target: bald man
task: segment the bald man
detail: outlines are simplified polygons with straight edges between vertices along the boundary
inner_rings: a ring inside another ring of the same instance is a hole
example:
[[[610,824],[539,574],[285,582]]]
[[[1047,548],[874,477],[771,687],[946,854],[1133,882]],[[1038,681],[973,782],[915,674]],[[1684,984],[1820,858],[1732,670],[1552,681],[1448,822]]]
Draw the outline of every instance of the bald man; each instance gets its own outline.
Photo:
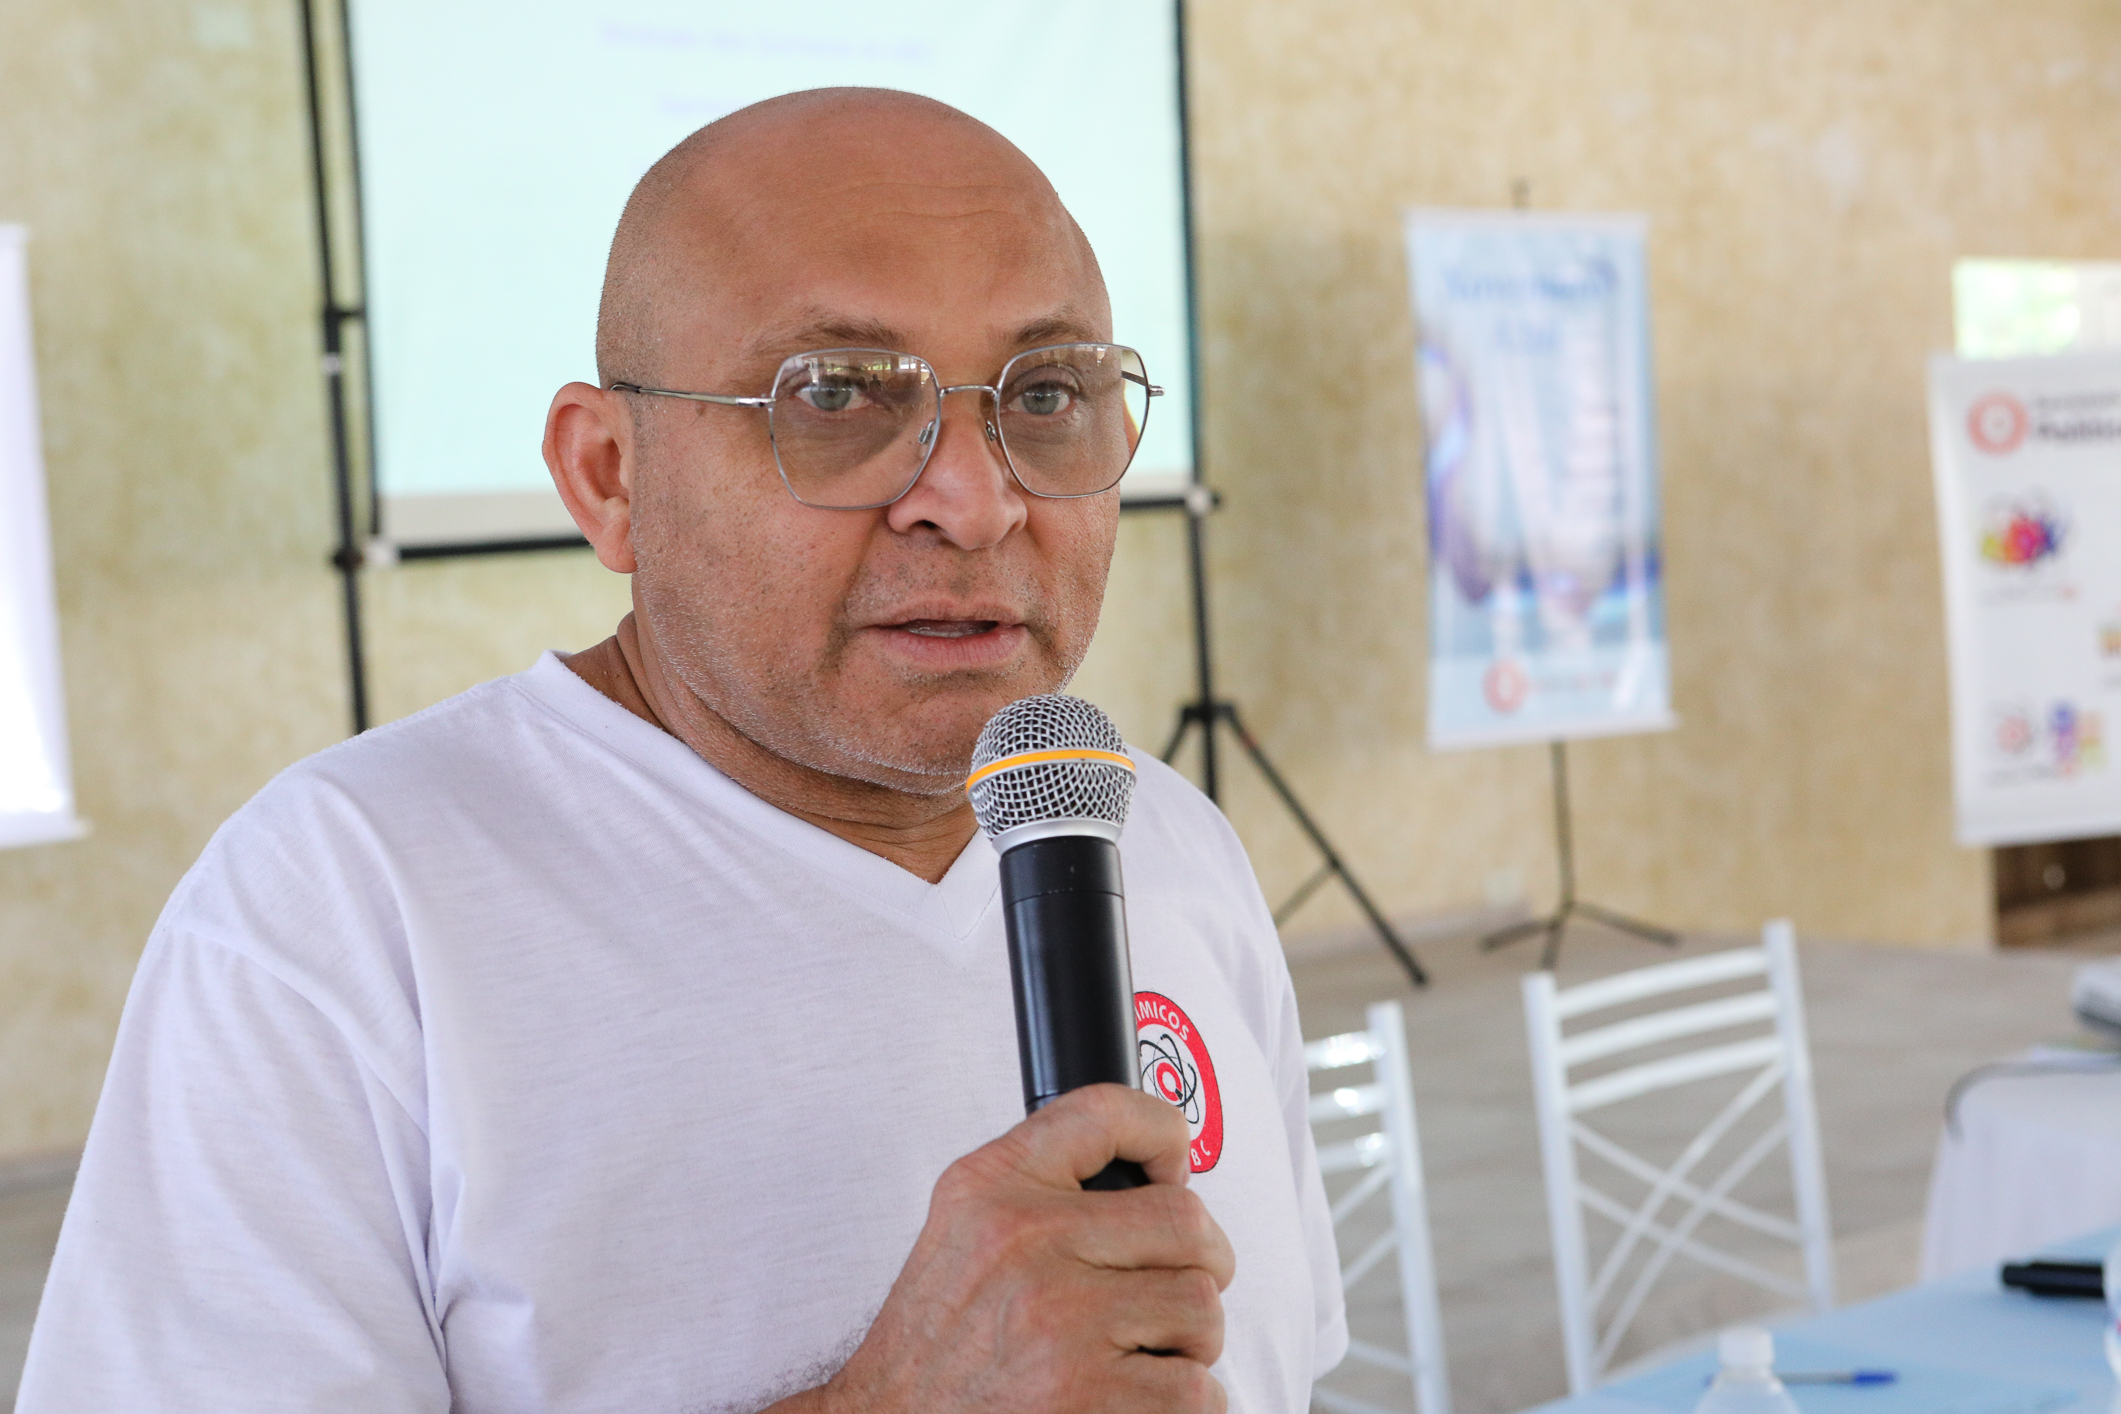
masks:
[[[1147,757],[1124,844],[1144,1074],[1158,1094],[1094,1086],[1022,1119],[996,864],[961,790],[975,735],[996,708],[1067,683],[1095,630],[1136,422],[1101,413],[1148,379],[1115,337],[1097,261],[1043,176],[999,135],[954,110],[903,94],[838,89],[761,103],[695,133],[642,179],[615,237],[598,329],[599,383],[559,391],[544,436],[554,482],[605,567],[631,577],[633,609],[607,642],[485,686],[292,767],[226,824],[174,894],[143,955],[35,1331],[20,1413],[707,1411],[1295,1412],[1345,1346],[1337,1269],[1308,1127],[1300,1029],[1274,930],[1235,837],[1205,799]],[[1142,1162],[1153,1183],[1126,1193],[1080,1189],[1115,1156]]]

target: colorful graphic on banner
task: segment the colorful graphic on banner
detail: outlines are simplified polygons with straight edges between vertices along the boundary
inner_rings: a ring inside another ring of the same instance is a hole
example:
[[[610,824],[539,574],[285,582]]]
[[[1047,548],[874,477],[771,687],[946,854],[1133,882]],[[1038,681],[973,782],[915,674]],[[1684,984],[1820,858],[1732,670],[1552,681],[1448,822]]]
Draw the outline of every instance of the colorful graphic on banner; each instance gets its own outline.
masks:
[[[1958,837],[1968,845],[2017,844],[2121,832],[2121,771],[2108,753],[2108,730],[2121,719],[2121,350],[2018,359],[1933,359],[1930,370],[1931,437],[1945,583],[1950,660],[1954,776]]]
[[[1429,744],[1443,749],[1657,730],[1671,726],[1660,570],[1656,460],[1649,368],[1643,222],[1639,219],[1415,210],[1405,222],[1415,313],[1420,332],[1419,381],[1424,416],[1430,548]]]

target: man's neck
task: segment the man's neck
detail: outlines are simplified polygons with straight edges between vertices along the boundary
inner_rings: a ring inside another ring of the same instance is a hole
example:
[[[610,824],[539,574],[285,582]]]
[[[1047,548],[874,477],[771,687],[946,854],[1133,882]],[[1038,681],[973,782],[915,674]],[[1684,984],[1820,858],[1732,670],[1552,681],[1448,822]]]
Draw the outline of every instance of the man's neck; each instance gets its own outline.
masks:
[[[934,883],[941,881],[977,828],[970,807],[961,795],[934,797],[914,795],[827,774],[781,757],[739,732],[692,693],[660,671],[654,655],[645,652],[634,615],[628,613],[611,638],[562,660],[582,679],[617,704],[684,742],[697,754],[759,798]]]

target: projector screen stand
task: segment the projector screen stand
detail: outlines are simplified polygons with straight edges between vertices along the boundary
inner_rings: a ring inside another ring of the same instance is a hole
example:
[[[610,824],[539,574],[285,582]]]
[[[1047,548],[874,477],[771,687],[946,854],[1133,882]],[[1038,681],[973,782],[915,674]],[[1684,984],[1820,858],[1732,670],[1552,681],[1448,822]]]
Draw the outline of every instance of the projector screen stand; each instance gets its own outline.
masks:
[[[1577,898],[1573,852],[1573,829],[1567,779],[1566,746],[1561,740],[1550,743],[1560,896],[1555,910],[1547,916],[1520,922],[1487,934],[1481,942],[1482,951],[1491,951],[1541,933],[1546,937],[1539,965],[1540,970],[1554,969],[1564,933],[1570,920],[1578,915],[1649,942],[1676,948],[1681,939],[1679,933]]]
[[[321,300],[322,360],[331,437],[333,495],[337,544],[328,560],[341,578],[340,608],[343,616],[348,666],[349,707],[352,732],[357,736],[369,726],[368,684],[364,654],[360,574],[365,558],[358,537],[346,377],[346,329],[364,319],[362,309],[345,301],[339,279],[339,258],[333,244],[333,212],[329,190],[330,160],[325,126],[320,26],[311,0],[299,0],[310,144]],[[342,12],[339,33],[341,71],[343,75],[345,31]],[[358,164],[353,167],[358,205]]]
[[[1150,509],[1154,504],[1185,511],[1188,524],[1188,551],[1192,597],[1197,698],[1180,707],[1178,722],[1160,757],[1168,764],[1197,727],[1201,738],[1201,788],[1211,801],[1219,801],[1218,730],[1226,726],[1323,860],[1318,870],[1273,913],[1278,926],[1330,879],[1340,880],[1381,940],[1417,988],[1428,985],[1426,973],[1245,725],[1235,703],[1215,697],[1207,607],[1205,557],[1205,519],[1218,503],[1214,492],[1196,483],[1182,495],[1154,503],[1136,502],[1135,509]]]

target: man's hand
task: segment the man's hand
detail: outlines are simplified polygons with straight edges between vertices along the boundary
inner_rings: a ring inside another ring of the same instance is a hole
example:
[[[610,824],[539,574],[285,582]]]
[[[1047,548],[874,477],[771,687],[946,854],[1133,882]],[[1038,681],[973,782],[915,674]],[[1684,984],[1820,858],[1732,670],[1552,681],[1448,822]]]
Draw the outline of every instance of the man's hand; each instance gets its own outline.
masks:
[[[1186,1184],[1188,1127],[1171,1105],[1118,1085],[1098,1085],[1068,1094],[949,1168],[937,1183],[925,1227],[864,1342],[829,1384],[775,1407],[775,1414],[903,1411],[907,1414],[1131,1414],[1221,1414],[1226,1396],[1207,1368],[1219,1357],[1224,1333],[1220,1294],[1234,1276],[1234,1257],[1227,1238]],[[1146,1188],[1088,1193],[1079,1186],[1116,1156],[1139,1161],[1153,1180]]]

